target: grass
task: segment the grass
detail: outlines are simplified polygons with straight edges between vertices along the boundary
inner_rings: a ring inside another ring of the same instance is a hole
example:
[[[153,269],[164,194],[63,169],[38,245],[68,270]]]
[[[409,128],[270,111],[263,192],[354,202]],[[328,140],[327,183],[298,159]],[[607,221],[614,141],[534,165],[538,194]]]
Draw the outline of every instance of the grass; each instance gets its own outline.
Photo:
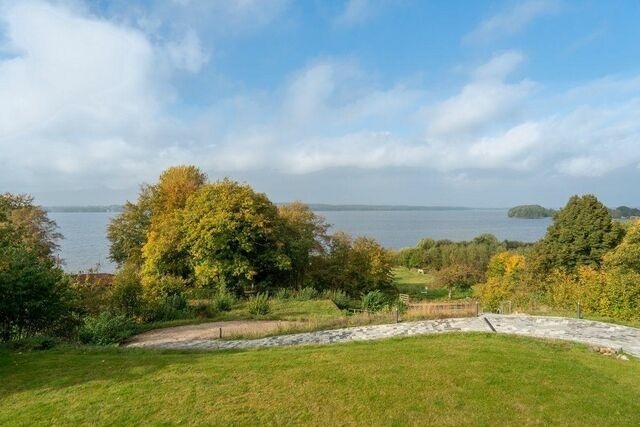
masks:
[[[627,362],[601,356],[580,345],[542,341],[521,337],[481,334],[450,334],[328,346],[218,352],[168,352],[141,350],[66,348],[24,354],[0,352],[0,425],[166,425],[179,423],[193,425],[533,425],[640,425],[640,361],[633,359]]]
[[[317,331],[359,326],[379,324],[387,324],[394,323],[396,319],[395,311],[387,310],[374,313],[356,313],[349,315],[344,315],[337,317],[321,317],[300,322],[280,324],[277,328],[262,330],[258,328],[248,331],[244,331],[224,336],[223,339],[252,339],[287,334]]]
[[[418,273],[416,269],[410,269],[403,267],[397,267],[393,269],[394,278],[394,282],[400,293],[408,294],[414,300],[448,300],[448,289],[436,285],[434,275],[428,272],[424,274]],[[471,296],[471,290],[455,290],[452,294],[452,299],[463,299]],[[424,290],[427,286],[427,291]]]

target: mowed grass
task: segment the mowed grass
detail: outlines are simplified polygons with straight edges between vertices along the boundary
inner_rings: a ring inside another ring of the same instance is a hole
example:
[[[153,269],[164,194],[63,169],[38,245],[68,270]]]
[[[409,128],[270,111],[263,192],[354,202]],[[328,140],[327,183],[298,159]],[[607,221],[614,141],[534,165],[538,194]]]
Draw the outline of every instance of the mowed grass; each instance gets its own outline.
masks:
[[[451,334],[317,347],[280,348],[229,352],[166,352],[144,350],[63,348],[37,353],[0,353],[0,425],[159,425],[185,424],[197,425],[495,425],[640,425],[640,361],[634,359],[625,362],[593,353],[583,346],[493,334]]]

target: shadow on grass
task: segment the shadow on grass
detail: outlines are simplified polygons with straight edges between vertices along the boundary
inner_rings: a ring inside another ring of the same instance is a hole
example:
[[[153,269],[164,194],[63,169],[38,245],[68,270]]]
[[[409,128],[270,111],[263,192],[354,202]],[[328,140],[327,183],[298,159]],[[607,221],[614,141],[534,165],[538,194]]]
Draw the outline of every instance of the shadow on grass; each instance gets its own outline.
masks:
[[[29,390],[57,390],[93,382],[109,381],[118,382],[133,382],[170,366],[194,363],[199,359],[206,356],[211,357],[212,353],[208,353],[192,351],[141,349],[107,348],[76,346],[61,346],[51,350],[20,353],[0,347],[0,401],[13,394]],[[219,357],[244,351],[242,350],[224,350],[214,353]]]

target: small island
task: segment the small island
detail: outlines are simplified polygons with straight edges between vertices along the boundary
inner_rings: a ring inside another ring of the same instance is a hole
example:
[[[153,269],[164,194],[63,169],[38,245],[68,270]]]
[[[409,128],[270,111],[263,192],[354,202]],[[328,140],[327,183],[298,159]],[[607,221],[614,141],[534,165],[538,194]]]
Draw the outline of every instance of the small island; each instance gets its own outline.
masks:
[[[508,217],[512,218],[531,219],[537,219],[551,217],[557,212],[553,209],[545,208],[539,205],[520,205],[511,208],[508,212]]]

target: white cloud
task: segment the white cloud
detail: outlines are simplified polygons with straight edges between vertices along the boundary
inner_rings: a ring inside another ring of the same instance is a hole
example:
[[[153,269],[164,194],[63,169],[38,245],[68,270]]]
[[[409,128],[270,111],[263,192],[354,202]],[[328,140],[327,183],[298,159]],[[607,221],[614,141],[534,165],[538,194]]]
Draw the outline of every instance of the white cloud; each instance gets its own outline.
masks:
[[[503,36],[511,35],[520,32],[536,18],[556,12],[559,8],[558,2],[554,0],[528,0],[520,2],[515,2],[512,7],[497,14],[481,22],[478,27],[464,37],[464,41],[469,42],[483,42]]]
[[[290,74],[279,87],[257,91],[236,91],[233,96],[213,101],[202,113],[186,118],[174,115],[172,76],[177,69],[198,73],[208,56],[195,32],[182,32],[180,37],[157,39],[132,26],[101,19],[80,10],[38,2],[20,2],[0,8],[0,18],[7,31],[0,49],[13,55],[0,58],[0,178],[0,187],[34,184],[62,188],[135,188],[139,182],[152,179],[165,167],[182,162],[196,163],[212,174],[254,171],[282,174],[309,174],[337,168],[354,169],[405,168],[473,180],[477,173],[496,175],[544,173],[575,177],[603,176],[640,163],[640,76],[608,76],[554,95],[547,92],[542,84],[513,76],[525,60],[519,51],[500,52],[469,71],[468,76],[449,96],[439,99],[426,86],[380,81],[354,59],[320,58]]]
[[[513,50],[494,55],[490,60],[476,68],[473,73],[475,80],[500,80],[504,79],[520,66],[524,62],[525,58],[522,52]]]
[[[117,170],[122,157],[135,158],[142,164],[153,161],[144,159],[150,153],[142,147],[150,143],[166,99],[166,83],[159,67],[157,49],[138,31],[86,15],[82,12],[39,2],[26,1],[7,5],[0,10],[0,18],[6,28],[6,47],[16,55],[0,60],[0,144],[1,161],[5,169],[3,180],[10,176],[27,184],[35,178],[55,182],[58,174],[90,177]],[[100,178],[89,178],[93,183]],[[144,174],[143,167],[138,172]]]
[[[508,83],[504,80],[524,58],[519,52],[507,52],[496,56],[489,61],[476,68],[472,73],[472,81],[466,84],[457,95],[445,100],[438,104],[427,109],[428,126],[430,134],[438,136],[453,135],[473,131],[492,124],[506,114],[514,112],[532,91],[534,84],[526,79],[516,83]]]
[[[201,44],[200,40],[195,32],[192,30],[187,32],[183,39],[179,41],[172,41],[167,44],[166,48],[169,59],[174,67],[194,73],[198,72],[201,68],[209,59],[209,55],[205,53]]]
[[[336,22],[341,25],[348,26],[352,26],[364,23],[375,13],[374,6],[370,0],[347,0],[343,9],[336,19]]]

